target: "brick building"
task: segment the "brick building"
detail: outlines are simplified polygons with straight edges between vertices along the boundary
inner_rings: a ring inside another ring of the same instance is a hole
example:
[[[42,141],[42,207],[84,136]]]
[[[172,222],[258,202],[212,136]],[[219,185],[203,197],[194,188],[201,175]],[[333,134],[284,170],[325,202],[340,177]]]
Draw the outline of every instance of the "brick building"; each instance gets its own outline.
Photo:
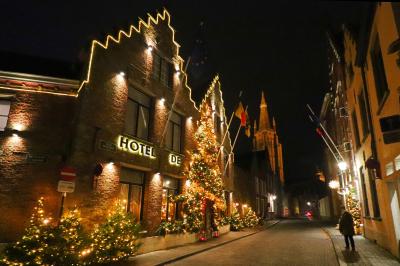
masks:
[[[37,199],[41,196],[45,198],[46,210],[57,218],[61,204],[61,193],[57,192],[57,183],[60,177],[60,169],[65,165],[76,169],[75,191],[66,195],[65,208],[78,206],[81,211],[83,224],[100,223],[118,198],[126,203],[126,207],[144,226],[151,235],[163,220],[173,220],[180,216],[180,208],[170,201],[168,195],[180,193],[186,185],[182,172],[189,164],[188,152],[194,147],[193,138],[199,113],[196,104],[191,97],[191,91],[187,84],[187,77],[183,70],[183,60],[179,55],[179,46],[174,39],[174,29],[170,26],[170,14],[165,10],[146,21],[140,20],[137,27],[132,26],[126,31],[120,31],[117,36],[107,36],[104,41],[94,40],[81,78],[76,74],[75,79],[55,78],[50,75],[21,74],[17,72],[0,72],[0,189],[1,213],[7,214],[0,217],[0,242],[13,240],[20,234]],[[215,124],[219,142],[226,131],[226,120],[219,80],[216,76],[204,99],[210,103],[215,113]],[[229,134],[224,141],[221,156],[221,166],[229,162],[224,175],[227,201],[231,202],[233,187],[231,177],[232,151]]]

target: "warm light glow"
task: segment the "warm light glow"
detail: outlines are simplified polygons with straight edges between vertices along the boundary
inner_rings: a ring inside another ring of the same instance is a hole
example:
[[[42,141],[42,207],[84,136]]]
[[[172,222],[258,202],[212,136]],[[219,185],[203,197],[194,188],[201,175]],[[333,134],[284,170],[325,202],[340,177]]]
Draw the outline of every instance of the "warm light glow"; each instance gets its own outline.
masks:
[[[243,208],[247,208],[248,207],[246,203],[245,205],[244,203]]]
[[[43,220],[43,224],[47,225],[49,223],[49,219],[47,218]]]
[[[125,73],[121,71],[119,74],[120,77],[124,77],[125,75]]]
[[[329,182],[328,185],[331,189],[338,189],[340,185],[338,181],[337,180],[333,180]]]
[[[186,180],[185,185],[187,186],[185,187],[190,187],[191,183],[190,180]]]
[[[235,203],[235,206],[239,206],[239,203]]]
[[[168,179],[166,182],[166,185],[169,185],[170,183],[170,181]]]
[[[17,123],[13,125],[12,128],[18,131],[22,131],[26,128],[22,125],[23,124]]]
[[[307,202],[307,205],[310,206],[311,206],[311,202]]]
[[[276,194],[275,196],[274,194],[272,197],[272,200],[276,200],[277,198]]]
[[[165,98],[161,98],[160,101],[161,104],[164,104],[165,102]]]
[[[18,134],[17,133],[13,133],[12,136],[14,137],[18,137]]]
[[[343,161],[339,162],[338,165],[339,169],[343,171],[347,169],[347,163]]]
[[[192,120],[192,116],[191,116],[187,118],[190,120]]]
[[[151,53],[153,51],[153,47],[150,45],[148,45],[147,50],[148,53]]]

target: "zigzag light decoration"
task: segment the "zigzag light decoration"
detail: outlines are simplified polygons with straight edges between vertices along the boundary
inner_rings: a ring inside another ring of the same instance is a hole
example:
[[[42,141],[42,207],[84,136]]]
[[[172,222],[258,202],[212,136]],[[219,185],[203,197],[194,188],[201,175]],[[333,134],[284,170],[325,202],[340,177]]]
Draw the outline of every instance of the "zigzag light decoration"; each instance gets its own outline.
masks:
[[[172,42],[176,45],[177,55],[178,60],[180,61],[179,66],[179,70],[184,76],[185,83],[184,86],[189,89],[190,95],[189,93],[190,99],[196,109],[199,110],[196,105],[192,98],[192,93],[191,89],[187,83],[187,75],[184,71],[182,66],[184,61],[179,54],[179,50],[180,46],[175,40],[175,29],[171,26],[170,21],[170,14],[165,8],[162,13],[157,13],[155,18],[149,14],[147,22],[140,18],[139,19],[138,27],[131,25],[128,33],[122,30],[118,31],[118,37],[116,38],[108,34],[104,43],[97,40],[92,41],[91,49],[86,77],[82,82],[77,92],[76,97],[78,97],[80,92],[86,84],[90,82],[91,71],[93,56],[96,47],[98,46],[104,49],[108,49],[109,45],[111,41],[118,44],[121,42],[122,36],[129,38],[131,38],[132,34],[135,32],[140,34],[142,31],[142,27],[150,28],[151,23],[157,25],[161,19],[163,21],[167,19],[168,25],[172,32]]]

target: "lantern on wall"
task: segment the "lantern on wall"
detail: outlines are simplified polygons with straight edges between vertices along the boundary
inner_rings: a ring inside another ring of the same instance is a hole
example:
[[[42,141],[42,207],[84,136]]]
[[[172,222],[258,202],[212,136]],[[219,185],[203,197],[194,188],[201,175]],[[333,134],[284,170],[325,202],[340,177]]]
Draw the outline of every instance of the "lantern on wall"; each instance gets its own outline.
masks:
[[[103,167],[99,162],[95,167],[93,171],[92,180],[92,186],[94,190],[97,186],[98,181],[98,177],[102,174],[103,170]]]

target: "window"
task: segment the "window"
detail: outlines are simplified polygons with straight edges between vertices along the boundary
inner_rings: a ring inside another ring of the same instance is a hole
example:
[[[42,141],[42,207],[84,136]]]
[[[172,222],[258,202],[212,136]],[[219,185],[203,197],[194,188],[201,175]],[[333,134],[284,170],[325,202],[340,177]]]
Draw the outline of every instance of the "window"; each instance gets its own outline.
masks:
[[[374,75],[377,99],[378,99],[378,103],[381,104],[388,92],[388,86],[385,72],[383,59],[382,56],[381,49],[379,41],[379,36],[376,36],[375,41],[373,48],[371,52],[371,59],[373,67],[373,71]]]
[[[7,125],[8,117],[10,109],[10,104],[12,103],[8,100],[0,100],[0,131],[4,131]]]
[[[134,218],[139,222],[141,217],[142,203],[142,198],[144,178],[144,172],[137,171],[126,168],[121,168],[120,183],[120,188],[119,199],[126,204],[126,211],[131,212]]]
[[[358,128],[358,125],[355,111],[353,111],[351,117],[352,117],[353,131],[355,142],[356,148],[359,148],[360,146],[360,140]]]
[[[362,127],[363,137],[365,140],[365,138],[369,132],[369,128],[367,114],[367,106],[366,106],[364,90],[362,88],[362,92],[358,95],[359,111],[360,110],[361,121]]]
[[[173,73],[174,73],[172,64],[168,61],[160,56],[156,53],[153,53],[153,78],[169,88],[173,88]]]
[[[386,176],[388,176],[392,174],[393,172],[394,174],[394,166],[393,162],[390,162],[385,165],[385,170]]]
[[[182,125],[182,119],[180,115],[173,111],[171,111],[172,113],[169,120],[166,134],[166,138],[165,142],[166,148],[179,153],[181,152],[181,132],[182,128],[181,123]]]
[[[371,196],[374,217],[380,217],[380,210],[377,195],[376,184],[375,180],[376,176],[374,170],[370,169],[368,169],[369,183],[370,184]]]
[[[149,114],[151,99],[150,97],[135,89],[130,86],[128,92],[127,111],[125,121],[125,129],[126,133],[139,138],[144,139],[148,139],[149,131]]]
[[[367,193],[366,189],[365,176],[362,167],[360,167],[359,171],[360,175],[361,185],[362,186],[363,202],[365,213],[364,215],[368,217],[370,214],[368,202]]]
[[[398,155],[395,159],[395,169],[396,171],[400,170],[400,155]]]
[[[175,219],[176,218],[177,208],[177,204],[171,201],[170,197],[177,195],[179,192],[179,180],[174,178],[168,177],[164,177],[163,182],[162,202],[161,213],[161,219],[170,221]]]

